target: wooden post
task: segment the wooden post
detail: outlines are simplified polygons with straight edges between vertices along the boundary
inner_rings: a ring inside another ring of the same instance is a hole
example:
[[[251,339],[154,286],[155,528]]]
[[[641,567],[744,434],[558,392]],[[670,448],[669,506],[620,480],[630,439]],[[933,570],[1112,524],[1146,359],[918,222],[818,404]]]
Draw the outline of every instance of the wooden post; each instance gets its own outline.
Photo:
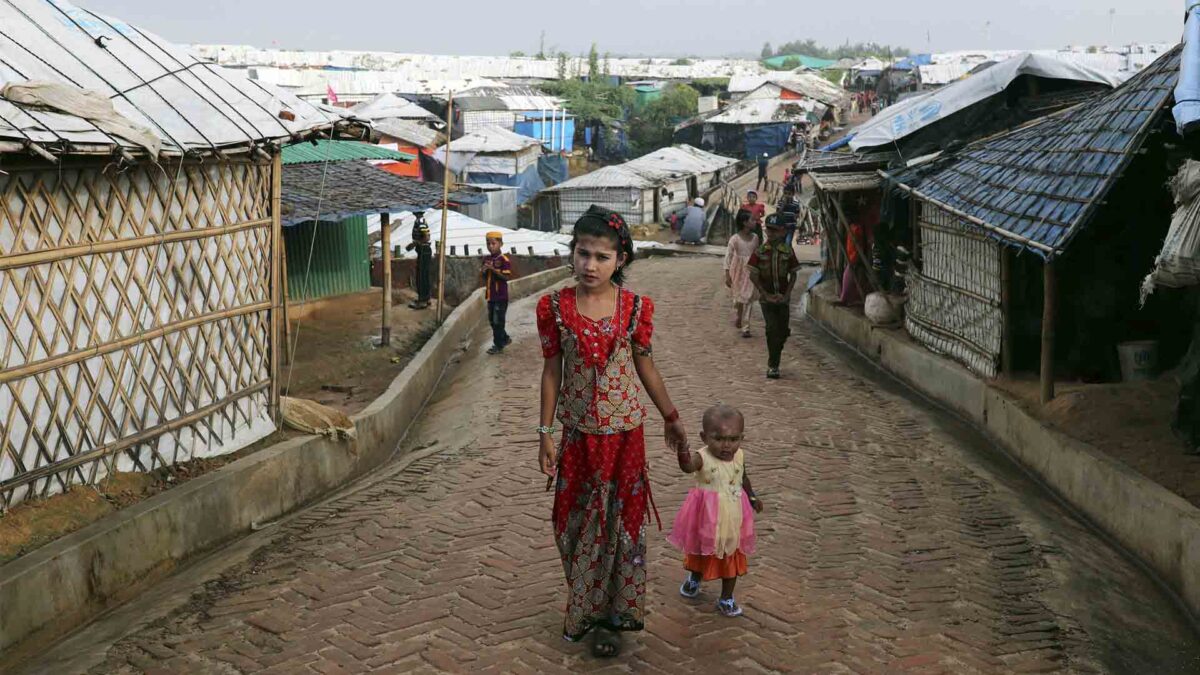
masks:
[[[390,213],[385,212],[380,214],[381,220],[382,278],[383,289],[382,301],[381,346],[390,345],[391,327],[392,283],[392,261],[390,241],[391,240]]]
[[[281,344],[283,333],[280,329],[282,315],[281,260],[284,248],[282,243],[281,224],[282,153],[276,153],[272,161],[271,170],[271,242],[270,249],[272,257],[270,270],[271,310],[270,314],[272,343],[270,351],[271,386],[269,404],[273,411],[277,426],[281,423],[280,408],[280,378],[282,362],[281,356],[287,345]]]
[[[1011,378],[1013,374],[1013,349],[1012,326],[1012,303],[1011,299],[1012,289],[1012,257],[1008,247],[1001,244],[999,248],[1001,269],[1000,280],[1001,285],[1002,341],[1001,350],[1002,372],[1006,378]]]
[[[451,141],[452,133],[448,133],[445,149],[445,167],[443,185],[443,198],[441,206],[442,214],[439,250],[438,295],[436,314],[436,322],[440,325],[444,316],[444,300],[447,228],[448,222],[448,198],[451,175]],[[448,131],[452,131],[453,92],[451,90],[448,97],[446,119],[446,127]]]
[[[290,286],[288,276],[288,267],[286,247],[281,234],[280,248],[282,292],[282,332],[283,350],[282,357],[284,365],[290,365],[292,361],[293,351],[291,347],[291,337],[289,313],[289,304]]]
[[[1056,310],[1056,280],[1053,262],[1047,261],[1044,266],[1044,294],[1042,328],[1040,377],[1042,405],[1049,403],[1055,397],[1054,366],[1055,326]]]

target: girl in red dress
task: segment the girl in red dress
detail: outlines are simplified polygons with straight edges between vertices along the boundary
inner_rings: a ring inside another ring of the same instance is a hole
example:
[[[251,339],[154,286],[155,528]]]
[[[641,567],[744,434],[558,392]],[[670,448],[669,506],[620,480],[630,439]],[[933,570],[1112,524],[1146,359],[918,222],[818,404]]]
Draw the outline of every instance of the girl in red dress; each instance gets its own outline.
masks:
[[[574,642],[594,631],[593,654],[603,657],[615,656],[620,650],[619,631],[641,631],[644,621],[646,526],[652,506],[642,426],[647,413],[640,400],[639,380],[664,420],[666,445],[675,452],[687,448],[687,435],[652,359],[653,301],[621,287],[633,256],[631,235],[621,215],[594,205],[575,224],[571,248],[576,285],[541,297],[537,307],[537,322],[545,361],[541,382],[540,467],[556,490],[552,518],[569,591],[563,637]],[[556,449],[552,436],[555,417],[562,425],[562,441]]]

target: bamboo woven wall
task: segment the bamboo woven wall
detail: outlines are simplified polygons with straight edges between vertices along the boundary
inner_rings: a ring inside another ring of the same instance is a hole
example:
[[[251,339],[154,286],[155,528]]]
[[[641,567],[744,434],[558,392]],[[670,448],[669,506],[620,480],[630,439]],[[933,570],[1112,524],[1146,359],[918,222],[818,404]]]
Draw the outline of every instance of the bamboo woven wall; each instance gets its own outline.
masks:
[[[160,166],[144,164],[119,171],[101,164],[7,170],[0,178],[0,510],[27,498],[61,492],[76,484],[92,484],[112,471],[148,471],[186,460],[229,452],[271,432],[273,317],[277,228],[272,216],[274,182],[271,164],[210,161]]]
[[[917,223],[920,229],[920,272],[909,277],[909,299],[906,309],[906,328],[913,337],[930,349],[958,360],[975,372],[987,377],[995,377],[1001,352],[1003,321],[1001,302],[1000,244],[963,225],[955,216],[933,204],[919,201]]]

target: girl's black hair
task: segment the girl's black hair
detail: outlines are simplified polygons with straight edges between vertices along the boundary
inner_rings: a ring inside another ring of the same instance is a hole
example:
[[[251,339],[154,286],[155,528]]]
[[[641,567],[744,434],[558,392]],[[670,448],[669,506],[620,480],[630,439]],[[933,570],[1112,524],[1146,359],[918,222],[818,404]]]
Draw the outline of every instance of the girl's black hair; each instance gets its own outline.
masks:
[[[579,236],[589,236],[609,240],[614,244],[614,248],[624,257],[613,274],[612,281],[619,286],[624,284],[626,269],[632,264],[634,255],[631,233],[624,219],[620,214],[600,206],[592,205],[575,223],[570,244],[572,258]]]
[[[742,225],[752,219],[752,213],[747,209],[739,209],[735,217],[735,222],[737,229],[741,229]]]

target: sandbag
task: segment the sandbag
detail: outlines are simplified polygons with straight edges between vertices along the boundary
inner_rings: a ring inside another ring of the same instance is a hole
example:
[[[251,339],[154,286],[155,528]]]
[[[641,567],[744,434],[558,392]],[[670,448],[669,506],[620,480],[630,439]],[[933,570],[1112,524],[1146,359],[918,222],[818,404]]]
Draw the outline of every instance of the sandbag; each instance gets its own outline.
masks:
[[[1178,288],[1200,284],[1200,197],[1200,162],[1188,160],[1170,182],[1176,209],[1164,244],[1153,269],[1143,282],[1141,290],[1141,301],[1142,305],[1157,286]]]
[[[305,433],[327,436],[334,439],[354,439],[356,435],[354,424],[346,414],[310,400],[294,398],[284,396],[280,398],[280,403],[283,420],[287,426]]]
[[[890,326],[899,324],[903,318],[903,305],[906,299],[902,296],[894,296],[879,292],[872,292],[867,295],[864,305],[864,314],[873,325],[880,326]]]

